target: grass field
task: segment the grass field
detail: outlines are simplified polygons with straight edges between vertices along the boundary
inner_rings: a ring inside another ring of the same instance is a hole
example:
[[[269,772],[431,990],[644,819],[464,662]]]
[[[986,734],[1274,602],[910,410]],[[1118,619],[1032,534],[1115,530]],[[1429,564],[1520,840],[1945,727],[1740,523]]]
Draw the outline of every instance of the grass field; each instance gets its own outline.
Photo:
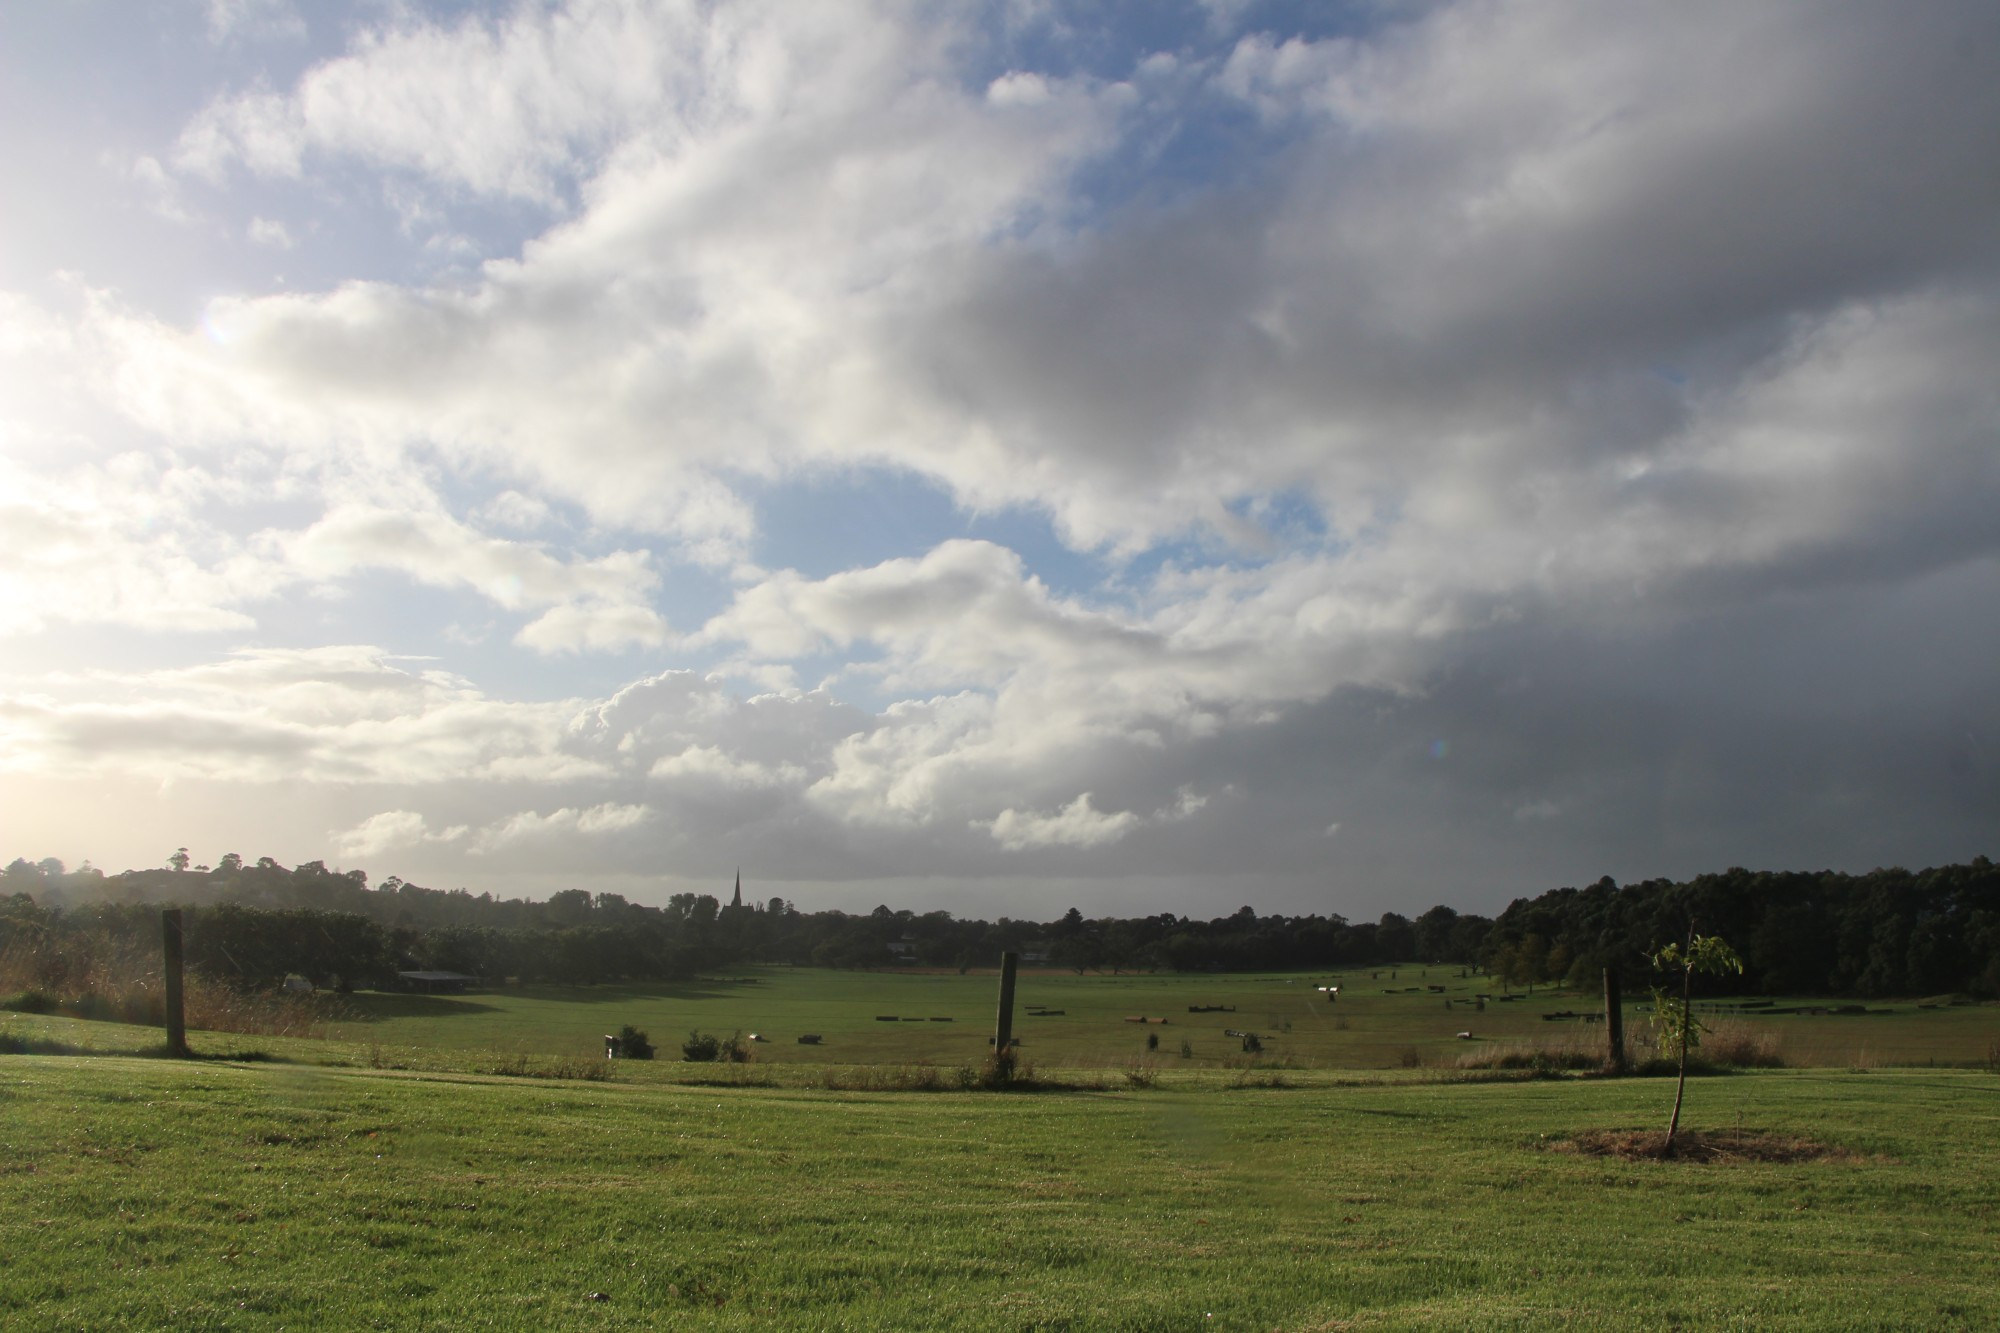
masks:
[[[430,1327],[1201,1328],[1514,1327],[1990,1327],[2000,1226],[2000,1080],[1965,1071],[1776,1072],[1701,1081],[1690,1097],[1693,1122],[1809,1134],[1848,1149],[1851,1159],[1787,1165],[1635,1162],[1577,1157],[1548,1146],[1581,1129],[1656,1124],[1666,1109],[1661,1081],[1436,1083],[1042,1094],[883,1094],[559,1082],[127,1059],[14,1056],[0,1064],[0,1324],[23,1328]]]
[[[1242,1042],[1227,1031],[1256,1031],[1264,1048],[1260,1063],[1307,1068],[1364,1069],[1438,1065],[1497,1046],[1544,1045],[1602,1049],[1601,1025],[1545,1020],[1544,1014],[1601,1009],[1601,997],[1548,990],[1476,1008],[1477,995],[1500,995],[1498,983],[1451,968],[1405,968],[1331,976],[1081,976],[1068,972],[1023,974],[1018,987],[1016,1026],[1024,1057],[1043,1068],[1116,1068],[1149,1060],[1167,1072],[1243,1065]],[[862,973],[774,967],[684,986],[502,989],[458,998],[360,994],[351,1006],[361,1021],[334,1024],[330,1037],[381,1049],[392,1062],[419,1064],[438,1051],[503,1051],[545,1056],[602,1054],[602,1035],[628,1023],[647,1031],[670,1059],[690,1029],[768,1037],[755,1051],[759,1063],[962,1065],[983,1061],[993,1029],[996,982],[993,974]],[[1972,1005],[1923,1010],[1905,1002],[1870,1005],[1874,1013],[1721,1018],[1715,1022],[1764,1036],[1793,1065],[1984,1064],[2000,1041],[2000,1006]],[[1627,1026],[1635,1040],[1650,1030],[1634,1009]],[[1190,1005],[1225,1005],[1224,1012],[1189,1013]],[[823,1037],[818,1047],[797,1044],[805,1032]],[[1319,991],[1326,983],[1342,987],[1337,1001]],[[1166,1023],[1127,1023],[1135,1016]],[[1062,1012],[1038,1017],[1035,1007]]]
[[[1472,1083],[1450,1066],[1465,1048],[1598,1035],[1538,1015],[1585,1004],[1560,993],[1448,1012],[1441,1001],[1490,989],[1472,978],[1349,975],[1330,1009],[1312,977],[1023,977],[1019,1002],[1066,1012],[1019,1020],[1024,1054],[1065,1090],[904,1092],[909,1074],[978,1063],[991,1022],[994,978],[772,971],[688,987],[355,998],[355,1016],[318,1040],[192,1033],[197,1062],[131,1058],[158,1045],[158,1032],[48,1016],[0,1015],[0,1051],[71,1050],[85,1055],[0,1054],[0,1327],[1107,1328],[1991,1328],[2000,1304],[2000,1077],[1985,1066],[2000,1007],[1750,1019],[1837,1066],[1704,1077],[1689,1088],[1692,1126],[1810,1138],[1838,1151],[1830,1160],[1681,1162],[1590,1157],[1563,1148],[1584,1131],[1659,1128],[1672,1098],[1670,1081],[1571,1078]],[[699,1066],[670,1058],[688,1027],[773,1034],[749,1066]],[[600,1035],[628,1022],[650,1029],[664,1058],[606,1067]],[[1267,1050],[1254,1062],[1222,1028],[1263,1033]],[[1234,1012],[1188,1014],[1188,1004],[1234,1004]]]

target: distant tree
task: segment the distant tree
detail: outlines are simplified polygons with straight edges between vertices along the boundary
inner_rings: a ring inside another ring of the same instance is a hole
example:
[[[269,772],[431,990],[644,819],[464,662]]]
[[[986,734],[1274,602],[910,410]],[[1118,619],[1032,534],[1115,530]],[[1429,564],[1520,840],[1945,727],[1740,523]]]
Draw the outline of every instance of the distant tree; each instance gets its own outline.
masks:
[[[1424,963],[1438,963],[1448,961],[1463,961],[1450,958],[1453,945],[1453,932],[1460,915],[1448,906],[1438,905],[1418,916],[1412,926],[1416,957]]]
[[[243,863],[240,854],[233,852],[228,852],[218,862],[217,869],[221,872],[227,874],[233,874],[241,871]]]
[[[682,1044],[683,1060],[687,1062],[713,1062],[718,1059],[721,1043],[715,1036],[691,1029],[688,1039]]]
[[[1376,947],[1381,962],[1388,963],[1411,961],[1418,953],[1416,935],[1408,918],[1392,911],[1383,913],[1376,927]]]
[[[187,848],[183,846],[177,849],[167,860],[169,866],[177,873],[186,871],[191,863],[191,858]]]
[[[1677,1087],[1671,1117],[1662,1149],[1662,1157],[1672,1157],[1683,1101],[1689,1051],[1697,1045],[1703,1026],[1691,1011],[1692,979],[1696,973],[1710,974],[1741,973],[1744,966],[1735,951],[1720,937],[1699,935],[1691,924],[1685,945],[1673,942],[1652,954],[1652,964],[1678,981],[1678,993],[1670,986],[1653,988],[1657,1028],[1663,1050],[1674,1050],[1677,1061]]]

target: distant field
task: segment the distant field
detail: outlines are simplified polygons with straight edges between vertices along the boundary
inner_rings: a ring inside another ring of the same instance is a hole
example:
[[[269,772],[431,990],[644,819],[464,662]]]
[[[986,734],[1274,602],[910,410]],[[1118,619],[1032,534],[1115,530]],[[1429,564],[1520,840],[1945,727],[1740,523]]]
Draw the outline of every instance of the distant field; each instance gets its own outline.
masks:
[[[1846,1150],[1842,1160],[1784,1165],[1626,1162],[1550,1150],[1577,1130],[1659,1125],[1671,1087],[1660,1080],[1438,1083],[1391,1073],[1382,1084],[1231,1090],[1213,1073],[1199,1086],[1091,1093],[858,1093],[505,1079],[290,1066],[0,1055],[0,1325],[23,1328],[995,1328],[1264,1329],[1536,1327],[1936,1328],[1990,1326],[2000,1298],[1991,1262],[2000,1240],[2000,1080],[1974,1071],[1782,1071],[1703,1080],[1690,1092],[1690,1123],[1810,1135]]]
[[[856,972],[745,967],[723,977],[679,985],[502,988],[453,997],[365,992],[343,999],[316,1041],[195,1033],[196,1050],[263,1049],[305,1062],[481,1072],[512,1060],[602,1059],[603,1036],[629,1023],[648,1032],[661,1053],[653,1068],[625,1070],[630,1077],[683,1078],[679,1046],[691,1030],[767,1038],[753,1047],[756,1066],[804,1074],[810,1066],[964,1067],[981,1063],[990,1049],[997,987],[993,973]],[[1544,988],[1503,1001],[1498,983],[1447,967],[1338,975],[1111,976],[1032,972],[1020,977],[1015,1026],[1024,1060],[1047,1072],[1146,1069],[1167,1080],[1251,1067],[1302,1070],[1449,1069],[1462,1060],[1520,1048],[1603,1051],[1602,1024],[1544,1016],[1599,1011],[1602,998]],[[1919,1006],[1915,1000],[1871,1002],[1862,1014],[1711,1015],[1719,1035],[1757,1038],[1792,1066],[1847,1068],[1904,1065],[2000,1068],[2000,1004]],[[12,1031],[108,1053],[135,1052],[159,1041],[155,1031],[0,1013],[0,1034]],[[1641,1049],[1651,1030],[1641,994],[1627,996],[1627,1040]],[[1249,1054],[1230,1029],[1257,1033],[1263,1051]],[[1786,1000],[1781,1007],[1833,1007],[1838,1003]],[[1318,990],[1329,983],[1342,987],[1337,1001]],[[799,1045],[801,1034],[819,1034],[817,1045]],[[1190,1014],[1190,1006],[1217,1006],[1222,1010]]]
[[[1231,976],[1024,974],[1019,982],[1015,1028],[1025,1059],[1045,1067],[1117,1068],[1148,1059],[1165,1070],[1231,1067],[1246,1063],[1241,1040],[1225,1034],[1229,1029],[1259,1033],[1262,1063],[1334,1070],[1434,1066],[1495,1045],[1565,1045],[1601,1050],[1604,1029],[1599,1024],[1544,1019],[1557,1011],[1599,1012],[1602,997],[1547,990],[1476,1008],[1476,995],[1502,993],[1491,978],[1461,976],[1458,968],[1430,967],[1328,974]],[[602,1035],[628,1023],[647,1031],[669,1059],[690,1029],[767,1037],[755,1050],[759,1063],[976,1064],[989,1050],[997,988],[994,974],[859,973],[810,969],[746,968],[721,979],[680,986],[503,989],[455,998],[358,994],[352,1008],[364,1020],[333,1025],[330,1037],[388,1051],[486,1050],[552,1055],[601,1055]],[[2000,1052],[2000,1006],[1972,1005],[1921,1010],[1908,1001],[1873,1003],[1868,1014],[1717,1018],[1712,1022],[1768,1036],[1788,1063],[1808,1065],[1985,1064]],[[1637,1040],[1651,1030],[1628,995],[1627,1031]],[[1226,1012],[1189,1013],[1191,1005],[1226,1005]],[[817,1047],[796,1042],[806,1032],[822,1036]],[[1317,987],[1339,984],[1338,1001]],[[1127,1023],[1141,1015],[1165,1023]],[[1035,1006],[1063,1012],[1037,1017]]]

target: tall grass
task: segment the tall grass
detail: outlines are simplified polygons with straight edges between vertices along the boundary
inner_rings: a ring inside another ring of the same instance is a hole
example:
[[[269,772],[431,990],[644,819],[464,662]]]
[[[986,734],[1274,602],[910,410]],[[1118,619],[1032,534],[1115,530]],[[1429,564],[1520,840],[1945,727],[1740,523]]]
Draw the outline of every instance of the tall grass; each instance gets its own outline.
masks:
[[[161,1027],[165,1018],[165,984],[158,958],[147,951],[100,934],[39,941],[16,941],[0,952],[0,1008]],[[339,998],[315,993],[294,994],[240,991],[193,972],[183,982],[183,1014],[189,1030],[306,1038],[323,1037],[325,1025],[345,1018]]]
[[[1496,1043],[1461,1055],[1451,1064],[1459,1070],[1505,1070],[1549,1074],[1600,1069],[1606,1064],[1606,1046],[1600,1034],[1578,1035],[1547,1042]],[[1707,1024],[1688,1061],[1691,1069],[1701,1070],[1785,1067],[1775,1034],[1739,1021],[1724,1020]],[[1643,1028],[1630,1034],[1627,1044],[1628,1067],[1640,1075],[1672,1074],[1677,1063],[1660,1049],[1653,1033]]]

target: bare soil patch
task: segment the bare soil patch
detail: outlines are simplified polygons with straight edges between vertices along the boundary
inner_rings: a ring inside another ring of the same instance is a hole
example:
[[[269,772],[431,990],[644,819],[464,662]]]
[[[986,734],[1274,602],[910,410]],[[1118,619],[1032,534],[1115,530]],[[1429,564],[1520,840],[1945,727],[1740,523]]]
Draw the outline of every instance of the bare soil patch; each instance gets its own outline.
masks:
[[[1682,1130],[1675,1136],[1674,1160],[1715,1164],[1758,1163],[1788,1163],[1862,1160],[1860,1155],[1839,1146],[1796,1135],[1741,1128],[1736,1129]],[[1568,1138],[1552,1141],[1548,1146],[1554,1151],[1589,1157],[1613,1157],[1626,1160],[1659,1159],[1665,1138],[1664,1130],[1583,1130]]]

